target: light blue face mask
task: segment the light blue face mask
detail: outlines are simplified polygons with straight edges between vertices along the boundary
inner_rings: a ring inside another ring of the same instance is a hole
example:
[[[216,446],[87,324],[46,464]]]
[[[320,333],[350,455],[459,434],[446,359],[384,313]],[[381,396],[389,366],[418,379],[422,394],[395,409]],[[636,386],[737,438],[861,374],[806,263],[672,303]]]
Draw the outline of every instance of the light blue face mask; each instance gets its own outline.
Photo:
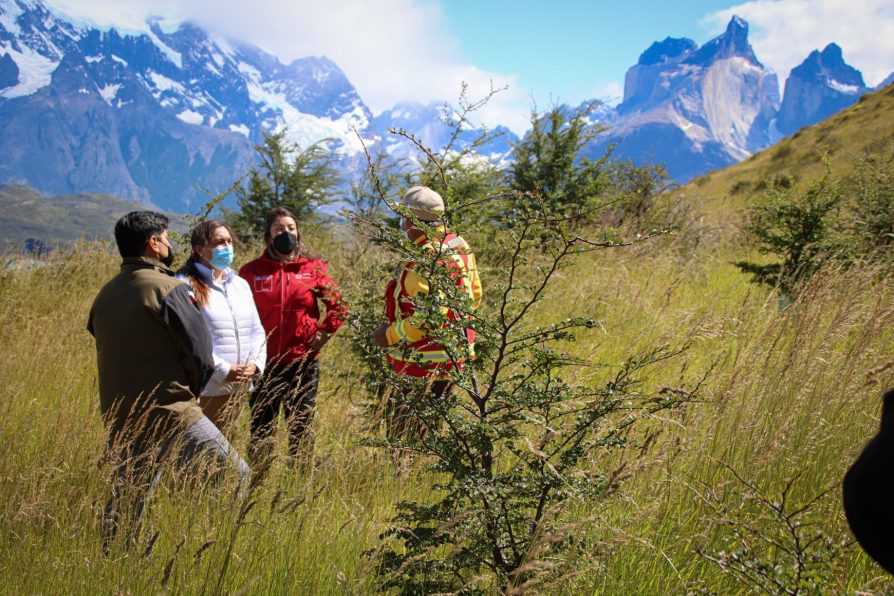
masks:
[[[234,256],[234,248],[230,245],[219,247],[211,249],[211,257],[209,261],[212,266],[217,269],[222,270],[226,269],[233,262]]]

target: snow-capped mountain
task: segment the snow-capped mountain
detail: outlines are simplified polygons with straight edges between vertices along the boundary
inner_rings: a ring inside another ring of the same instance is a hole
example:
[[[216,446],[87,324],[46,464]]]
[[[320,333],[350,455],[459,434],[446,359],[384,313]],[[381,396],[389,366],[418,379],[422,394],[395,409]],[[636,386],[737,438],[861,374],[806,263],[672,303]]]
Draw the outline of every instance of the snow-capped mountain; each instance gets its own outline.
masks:
[[[699,47],[693,40],[668,38],[649,47],[626,75],[624,100],[617,108],[616,117],[607,120],[610,130],[597,139],[592,148],[595,155],[614,143],[617,156],[631,158],[639,162],[664,163],[673,179],[683,181],[702,173],[739,161],[771,142],[770,124],[779,106],[778,78],[759,62],[747,39],[748,24],[735,16],[722,35]]]
[[[454,130],[447,122],[455,120],[455,115],[449,112],[449,106],[435,102],[424,104],[416,102],[402,102],[373,118],[371,129],[377,132],[377,138],[385,140],[384,149],[392,156],[399,159],[414,159],[418,154],[411,142],[400,136],[386,134],[389,129],[399,129],[412,133],[415,139],[426,147],[438,150],[446,146],[451,140]],[[498,127],[491,131],[493,135],[492,140],[476,148],[476,153],[486,157],[494,163],[502,163],[511,157],[512,144],[518,141],[518,137],[507,128]],[[465,127],[455,141],[452,150],[459,150],[467,147],[478,139],[483,130],[470,125]]]
[[[854,103],[861,96],[870,90],[864,83],[862,73],[845,63],[841,49],[837,44],[831,43],[820,52],[815,50],[798,66],[794,68],[786,82],[784,98],[778,116],[778,129],[785,135],[791,134],[804,127],[818,122]]]
[[[780,103],[777,76],[761,64],[748,40],[748,23],[733,16],[724,33],[700,47],[692,40],[669,38],[652,44],[640,57],[638,63],[626,72],[624,101],[602,120],[610,128],[589,147],[592,155],[598,155],[614,144],[616,157],[630,158],[639,163],[659,163],[666,166],[672,179],[680,182],[739,161],[805,126],[821,121],[853,103],[869,90],[864,84],[861,73],[845,63],[839,46],[831,44],[821,52],[815,51],[799,66],[793,70],[786,82],[784,100]]]
[[[363,149],[355,132],[366,133],[372,116],[342,71],[327,58],[304,58],[286,65],[257,48],[228,42],[187,23],[168,33],[152,22],[142,34],[122,35],[115,30],[102,31],[69,22],[34,0],[0,0],[0,173],[1,183],[24,183],[49,193],[104,191],[181,211],[205,197],[201,189],[222,190],[248,169],[253,158],[252,143],[261,140],[262,132],[287,127],[292,141],[304,146],[326,138],[340,155],[351,155]]]
[[[0,0],[0,184],[26,184],[50,195],[100,191],[182,212],[207,199],[204,189],[220,193],[247,171],[256,157],[253,148],[265,132],[288,128],[290,140],[304,147],[325,139],[347,174],[365,166],[364,145],[401,159],[419,157],[411,143],[385,132],[393,128],[406,130],[431,149],[441,149],[452,135],[441,104],[402,103],[374,117],[339,66],[325,57],[306,57],[287,64],[256,47],[229,41],[188,23],[167,30],[157,21],[148,22],[143,31],[124,33],[93,28],[50,11],[38,0]],[[832,44],[791,72],[781,110],[777,77],[761,64],[748,41],[748,23],[734,16],[724,33],[700,47],[693,40],[669,38],[651,45],[627,73],[623,103],[615,108],[602,105],[589,116],[609,127],[586,148],[592,157],[601,157],[609,146],[615,146],[615,157],[665,165],[678,183],[740,160],[776,141],[782,133],[824,118],[856,100],[866,89],[860,73],[845,64],[839,48]],[[507,163],[517,136],[498,126],[499,135],[476,152],[494,163]],[[482,132],[471,125],[456,138],[456,149],[467,147]]]

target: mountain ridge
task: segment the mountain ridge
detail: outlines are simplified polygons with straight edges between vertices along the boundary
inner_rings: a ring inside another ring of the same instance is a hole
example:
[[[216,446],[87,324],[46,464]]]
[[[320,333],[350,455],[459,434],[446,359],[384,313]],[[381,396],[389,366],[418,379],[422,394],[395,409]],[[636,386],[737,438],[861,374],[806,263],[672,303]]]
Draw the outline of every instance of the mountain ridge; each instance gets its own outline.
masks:
[[[146,31],[123,32],[70,22],[36,0],[0,0],[0,154],[0,183],[26,183],[50,195],[98,190],[183,212],[205,197],[203,189],[216,193],[226,189],[254,163],[254,146],[265,132],[288,128],[288,140],[304,147],[323,140],[348,176],[364,166],[364,147],[383,148],[398,159],[415,159],[413,146],[387,136],[386,130],[401,127],[435,149],[449,137],[442,104],[401,103],[374,116],[337,63],[323,56],[300,57],[287,64],[255,46],[222,38],[188,22],[166,31],[157,19],[147,21]],[[623,102],[615,108],[602,105],[595,116],[607,129],[586,148],[587,156],[600,157],[612,146],[615,158],[665,165],[672,179],[683,182],[744,159],[779,140],[788,131],[821,119],[855,101],[867,90],[858,71],[845,63],[840,47],[834,44],[812,53],[785,81],[789,102],[780,96],[778,77],[762,65],[750,44],[748,22],[735,15],[722,34],[700,46],[690,39],[667,37],[650,45],[626,74]],[[478,152],[499,165],[508,162],[516,136],[499,126],[502,135]],[[459,134],[459,148],[466,147],[481,131],[471,128]],[[791,106],[810,105],[809,114],[799,115]]]

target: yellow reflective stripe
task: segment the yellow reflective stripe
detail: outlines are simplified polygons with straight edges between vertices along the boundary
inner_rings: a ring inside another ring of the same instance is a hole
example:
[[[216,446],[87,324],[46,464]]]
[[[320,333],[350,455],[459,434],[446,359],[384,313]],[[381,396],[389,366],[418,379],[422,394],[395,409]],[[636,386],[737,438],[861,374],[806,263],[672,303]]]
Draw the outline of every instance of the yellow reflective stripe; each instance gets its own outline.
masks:
[[[400,319],[395,326],[395,331],[400,339],[404,341],[408,340],[409,338],[404,327],[405,327],[405,323],[406,319]]]
[[[391,354],[391,359],[404,362],[425,363],[437,363],[450,362],[453,360],[444,350],[436,350],[438,351],[422,352],[413,352],[405,358],[399,354]]]
[[[469,267],[463,258],[459,255],[453,254],[452,256],[453,260],[459,265],[463,278],[463,288],[472,300],[474,303],[474,296],[470,271]]]
[[[404,277],[406,272],[405,270],[401,272],[398,278],[398,283],[395,284],[394,295],[393,295],[395,307],[395,314],[399,313],[400,309],[400,295],[402,291],[404,282]]]
[[[400,353],[394,353],[390,354],[392,359],[404,362],[429,363],[435,363],[452,362],[453,360],[445,350],[432,350],[430,351],[415,351],[410,353],[407,357],[403,357]],[[475,356],[474,344],[469,344],[467,354],[460,358],[462,361],[466,356],[473,357]]]

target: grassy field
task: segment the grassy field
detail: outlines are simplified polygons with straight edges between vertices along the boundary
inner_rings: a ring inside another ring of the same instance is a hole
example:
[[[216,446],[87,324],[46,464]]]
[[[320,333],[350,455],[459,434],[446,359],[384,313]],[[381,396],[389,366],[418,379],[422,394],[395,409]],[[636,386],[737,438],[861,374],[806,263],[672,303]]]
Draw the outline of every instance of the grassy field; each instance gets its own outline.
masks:
[[[631,447],[612,462],[593,461],[594,467],[624,463],[630,475],[614,497],[597,503],[578,502],[560,515],[569,523],[577,557],[535,590],[550,593],[741,593],[753,588],[745,578],[729,573],[729,553],[778,566],[782,575],[792,564],[783,549],[799,531],[821,538],[811,555],[836,555],[830,564],[817,565],[822,591],[880,593],[894,589],[887,576],[852,544],[840,504],[840,481],[847,467],[877,427],[882,389],[894,385],[894,291],[890,279],[871,267],[822,271],[794,304],[781,312],[775,294],[753,284],[730,263],[743,255],[733,232],[705,230],[653,241],[648,245],[584,255],[561,274],[536,316],[543,319],[583,313],[600,322],[567,349],[599,366],[576,382],[600,385],[628,355],[655,345],[690,346],[684,353],[650,370],[649,386],[679,388],[707,374],[699,400],[649,422],[629,438]],[[375,430],[362,407],[368,399],[358,381],[361,367],[350,351],[348,325],[325,351],[316,425],[316,466],[304,475],[278,465],[249,503],[233,500],[234,479],[212,486],[167,479],[153,501],[141,549],[100,556],[98,519],[107,489],[93,342],[85,327],[88,309],[99,287],[116,272],[118,260],[105,244],[76,244],[39,262],[21,261],[0,272],[0,462],[0,590],[4,593],[96,594],[199,593],[297,594],[302,593],[370,593],[377,588],[373,552],[399,500],[425,500],[433,484],[420,465],[399,473],[388,454],[357,444]],[[370,255],[318,231],[312,241],[352,299],[373,267]],[[785,516],[816,498],[792,533]],[[244,414],[234,442],[243,449],[248,438]],[[482,261],[482,279],[487,293],[488,264]]]

